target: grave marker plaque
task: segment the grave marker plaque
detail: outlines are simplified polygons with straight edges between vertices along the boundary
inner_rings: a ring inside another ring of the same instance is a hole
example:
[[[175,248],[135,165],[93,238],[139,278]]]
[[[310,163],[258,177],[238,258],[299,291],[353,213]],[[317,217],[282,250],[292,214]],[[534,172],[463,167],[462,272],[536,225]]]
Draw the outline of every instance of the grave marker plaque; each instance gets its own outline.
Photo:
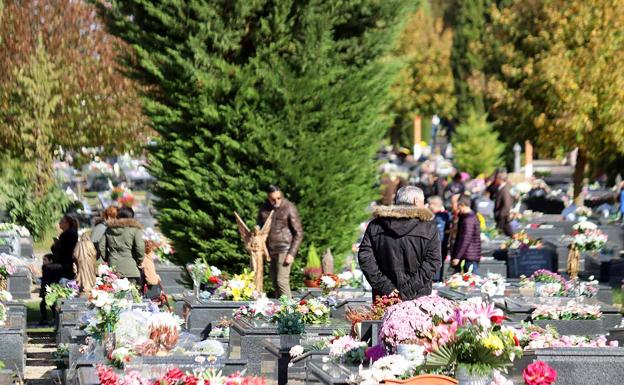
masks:
[[[513,249],[508,251],[507,268],[507,278],[518,278],[522,275],[529,276],[538,270],[545,269],[550,271],[557,272],[558,264],[558,260],[556,252],[550,248],[544,247],[543,248],[533,249]]]

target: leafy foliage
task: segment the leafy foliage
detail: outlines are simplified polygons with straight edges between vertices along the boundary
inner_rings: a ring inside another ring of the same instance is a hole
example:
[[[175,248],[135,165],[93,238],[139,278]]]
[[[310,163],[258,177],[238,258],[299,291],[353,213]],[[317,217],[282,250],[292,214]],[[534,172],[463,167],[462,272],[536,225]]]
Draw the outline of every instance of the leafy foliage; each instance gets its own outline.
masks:
[[[4,209],[7,213],[12,223],[21,225],[27,228],[36,240],[41,239],[45,234],[45,232],[53,226],[70,204],[66,194],[55,187],[50,187],[43,196],[37,196],[34,190],[32,178],[26,176],[27,169],[33,166],[21,162],[11,167],[4,161],[4,167],[2,171],[2,179],[4,182],[0,187],[0,191],[4,199]]]
[[[136,83],[122,75],[116,62],[116,50],[126,51],[127,47],[105,31],[93,5],[81,0],[38,1],[34,0],[5,0],[0,27],[0,111],[12,108],[11,95],[15,87],[17,70],[27,65],[37,53],[40,44],[44,47],[53,66],[63,70],[58,73],[59,85],[54,91],[54,96],[59,98],[54,115],[53,135],[48,146],[59,145],[76,149],[85,146],[93,147],[102,146],[119,151],[136,147],[138,143],[144,141],[147,131],[138,97],[139,90]],[[12,128],[12,123],[0,122],[0,144],[6,149],[20,155],[20,147],[12,145],[20,143],[20,137]]]
[[[304,225],[306,242],[341,251],[348,250],[355,234],[354,224],[366,217],[364,208],[375,197],[371,184],[375,174],[374,155],[377,143],[390,123],[380,112],[388,103],[388,89],[396,67],[383,65],[380,60],[387,52],[403,8],[403,0],[381,2],[368,0],[320,1],[171,1],[167,5],[151,4],[136,0],[103,2],[98,8],[106,18],[111,32],[134,48],[134,56],[125,58],[133,76],[146,86],[145,111],[159,135],[151,149],[151,172],[158,180],[156,190],[161,228],[175,243],[179,262],[200,257],[225,268],[242,268],[247,262],[233,219],[233,210],[245,217],[254,217],[265,195],[262,190],[270,183],[279,184],[298,208]]]
[[[532,139],[541,154],[549,154],[559,149],[570,150],[579,147],[579,158],[575,175],[575,197],[579,197],[589,153],[596,160],[603,159],[611,153],[624,153],[624,106],[621,102],[624,83],[624,74],[620,69],[624,56],[624,9],[618,0],[601,0],[590,2],[575,0],[521,1],[517,0],[508,7],[494,13],[491,36],[496,42],[490,46],[491,54],[488,59],[490,71],[486,91],[492,103],[491,115],[509,140]]]
[[[460,170],[465,171],[474,176],[481,174],[489,174],[493,172],[495,168],[501,164],[501,156],[505,146],[498,139],[498,135],[487,121],[484,115],[478,116],[474,113],[471,113],[466,122],[458,126],[453,138],[452,142],[455,154],[454,160],[457,166]]]
[[[395,115],[395,121],[391,133],[392,141],[400,140],[403,145],[411,144],[411,136],[412,120],[415,115],[431,116],[435,114],[448,117],[454,115],[455,109],[455,101],[453,77],[450,64],[450,59],[452,40],[452,31],[448,28],[444,28],[442,17],[435,17],[430,10],[429,1],[422,1],[416,11],[409,16],[404,29],[399,36],[397,47],[392,55],[399,59],[404,65],[396,81],[392,87],[392,104],[389,111]]]

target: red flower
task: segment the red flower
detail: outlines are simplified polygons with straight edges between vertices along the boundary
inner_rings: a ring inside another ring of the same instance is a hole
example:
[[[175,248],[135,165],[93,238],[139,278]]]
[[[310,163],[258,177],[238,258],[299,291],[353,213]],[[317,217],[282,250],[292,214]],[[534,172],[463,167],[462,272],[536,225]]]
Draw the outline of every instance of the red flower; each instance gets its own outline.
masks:
[[[215,276],[211,276],[209,279],[209,282],[214,284],[218,284],[220,282],[219,278]]]
[[[513,337],[515,345],[516,346],[520,346],[520,342],[517,336],[514,333]]]
[[[165,381],[171,385],[176,383],[181,380],[183,380],[185,376],[183,372],[178,368],[174,368],[174,369],[169,370],[166,374],[163,379]]]
[[[302,306],[307,304],[307,301],[306,300],[302,300],[299,302],[299,306],[300,305]]]
[[[500,325],[502,324],[504,320],[504,316],[499,316],[495,315],[490,318],[491,322],[496,323],[494,324]]]
[[[463,276],[463,281],[468,281],[470,278],[470,276],[466,274],[464,275]]]
[[[119,379],[112,369],[103,365],[97,364],[96,371],[100,381],[100,385],[117,385]]]
[[[198,380],[195,376],[191,375],[189,375],[184,377],[184,384],[187,385],[196,385],[198,384]]]
[[[556,381],[557,377],[557,372],[547,364],[542,361],[536,361],[529,365],[524,369],[523,374],[523,378],[526,385],[551,385]]]
[[[266,385],[266,380],[262,377],[253,377],[250,376],[242,378],[241,385]]]

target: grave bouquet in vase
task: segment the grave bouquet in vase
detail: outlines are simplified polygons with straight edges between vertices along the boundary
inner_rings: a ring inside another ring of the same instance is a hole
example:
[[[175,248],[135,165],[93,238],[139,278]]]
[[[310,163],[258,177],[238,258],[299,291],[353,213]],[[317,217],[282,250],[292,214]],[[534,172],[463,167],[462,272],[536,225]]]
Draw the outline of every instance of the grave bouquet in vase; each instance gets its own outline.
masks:
[[[90,309],[85,330],[95,338],[102,341],[106,337],[111,336],[114,331],[118,321],[120,313],[124,310],[131,308],[132,304],[141,302],[141,298],[137,288],[126,278],[120,278],[111,268],[106,265],[100,265],[98,268],[98,277],[87,301],[87,307]]]
[[[50,285],[46,286],[46,290],[45,301],[47,306],[51,307],[56,306],[58,300],[76,297],[79,291],[79,287],[75,280],[64,280],[67,282],[58,283],[54,283]]]
[[[214,290],[213,298],[228,301],[251,301],[257,299],[260,295],[254,283],[254,273],[246,270],[243,273],[234,275],[232,278],[224,281]]]
[[[7,290],[8,284],[8,278],[16,272],[17,267],[13,261],[13,257],[7,254],[2,253],[0,256],[0,290]]]

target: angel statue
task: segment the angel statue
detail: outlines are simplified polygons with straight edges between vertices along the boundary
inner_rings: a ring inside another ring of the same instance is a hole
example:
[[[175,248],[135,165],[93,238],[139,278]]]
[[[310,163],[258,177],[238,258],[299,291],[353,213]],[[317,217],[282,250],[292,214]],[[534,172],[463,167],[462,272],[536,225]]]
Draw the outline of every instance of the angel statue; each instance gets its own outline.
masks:
[[[261,229],[257,224],[251,232],[246,224],[235,211],[235,215],[238,228],[245,245],[246,250],[248,251],[251,257],[251,266],[254,273],[254,284],[259,292],[263,292],[263,285],[264,273],[263,269],[265,261],[269,261],[270,257],[266,243],[270,231],[273,213],[272,211]]]

